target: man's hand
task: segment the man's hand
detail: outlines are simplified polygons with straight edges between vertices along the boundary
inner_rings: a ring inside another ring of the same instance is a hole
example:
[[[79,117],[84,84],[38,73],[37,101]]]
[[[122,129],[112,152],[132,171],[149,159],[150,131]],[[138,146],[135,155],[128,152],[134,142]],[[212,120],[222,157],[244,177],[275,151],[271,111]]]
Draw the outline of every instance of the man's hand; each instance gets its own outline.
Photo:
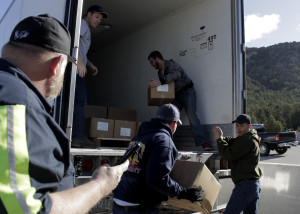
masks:
[[[162,84],[161,83],[159,80],[155,80],[153,79],[151,80],[150,81],[149,86],[152,88],[156,87]]]
[[[98,68],[95,66],[94,65],[87,57],[87,66],[92,73],[93,76],[97,75],[98,71]]]
[[[223,136],[223,132],[221,128],[217,126],[213,128],[214,136],[214,140],[217,141],[217,139],[224,137]]]
[[[77,72],[77,73],[80,77],[84,77],[87,71],[86,67],[83,61],[79,55],[78,59]]]
[[[92,73],[93,77],[94,76],[98,74],[98,68],[92,64],[89,66],[89,69]]]
[[[97,168],[94,172],[92,176],[92,179],[97,182],[102,186],[101,191],[104,195],[108,194],[117,186],[120,181],[122,175],[128,168],[129,162],[127,159],[123,164],[111,167],[108,165],[104,165],[100,167]]]
[[[192,203],[196,201],[203,201],[202,195],[203,197],[203,191],[201,186],[197,187],[194,187],[186,189],[185,189],[176,197],[179,199],[186,199],[191,201]]]
[[[91,181],[86,183],[64,191],[54,192],[50,193],[49,195],[52,201],[52,205],[50,214],[55,213],[55,214],[62,213],[72,213],[77,214],[86,213],[100,200],[109,194],[116,187],[119,182],[124,171],[128,170],[129,160],[120,165],[112,167],[105,165],[98,168],[93,173]]]

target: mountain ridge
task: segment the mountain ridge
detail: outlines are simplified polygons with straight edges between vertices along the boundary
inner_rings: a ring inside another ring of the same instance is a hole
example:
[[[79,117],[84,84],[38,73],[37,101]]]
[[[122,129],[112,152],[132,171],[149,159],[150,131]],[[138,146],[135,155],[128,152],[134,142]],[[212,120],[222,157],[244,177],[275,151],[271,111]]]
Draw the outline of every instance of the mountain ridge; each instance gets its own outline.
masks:
[[[269,131],[281,131],[285,128],[298,129],[300,126],[300,117],[297,116],[300,112],[300,42],[286,42],[266,47],[256,48],[246,48],[246,77],[247,99],[247,112],[252,118],[254,123],[264,123]]]

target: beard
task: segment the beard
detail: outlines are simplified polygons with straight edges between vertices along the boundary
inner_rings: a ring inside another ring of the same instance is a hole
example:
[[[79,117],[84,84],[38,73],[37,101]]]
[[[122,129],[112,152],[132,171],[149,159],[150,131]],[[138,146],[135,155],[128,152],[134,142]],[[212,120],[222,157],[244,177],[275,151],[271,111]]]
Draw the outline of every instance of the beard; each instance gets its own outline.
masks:
[[[155,61],[154,69],[155,67],[155,69],[159,69],[159,63]]]
[[[49,79],[47,84],[49,87],[48,89],[46,98],[49,100],[56,98],[60,93],[63,85],[64,75],[64,70],[60,69],[60,71],[58,75],[57,76],[53,76]]]

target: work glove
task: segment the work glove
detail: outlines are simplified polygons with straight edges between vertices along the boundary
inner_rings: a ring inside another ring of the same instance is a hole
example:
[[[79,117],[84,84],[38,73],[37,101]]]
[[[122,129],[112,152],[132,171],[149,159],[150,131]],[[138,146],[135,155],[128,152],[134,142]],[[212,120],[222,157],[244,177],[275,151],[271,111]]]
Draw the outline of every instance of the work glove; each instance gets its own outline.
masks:
[[[202,187],[200,185],[199,187],[195,187],[189,188],[188,189],[184,188],[182,192],[181,191],[177,197],[179,199],[186,199],[191,201],[192,202],[199,201],[203,201],[202,195],[203,193]]]

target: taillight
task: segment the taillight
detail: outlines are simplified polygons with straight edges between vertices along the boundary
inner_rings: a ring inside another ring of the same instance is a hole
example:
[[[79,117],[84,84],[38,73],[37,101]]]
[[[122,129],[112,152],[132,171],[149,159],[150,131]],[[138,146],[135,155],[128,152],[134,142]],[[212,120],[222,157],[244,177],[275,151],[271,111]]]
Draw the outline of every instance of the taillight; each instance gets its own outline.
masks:
[[[101,165],[108,164],[109,164],[109,161],[106,159],[102,159],[100,163]]]
[[[91,171],[94,167],[94,163],[93,163],[92,159],[86,159],[82,161],[82,169],[87,172]]]
[[[276,134],[275,139],[277,141],[279,141],[279,134]]]

